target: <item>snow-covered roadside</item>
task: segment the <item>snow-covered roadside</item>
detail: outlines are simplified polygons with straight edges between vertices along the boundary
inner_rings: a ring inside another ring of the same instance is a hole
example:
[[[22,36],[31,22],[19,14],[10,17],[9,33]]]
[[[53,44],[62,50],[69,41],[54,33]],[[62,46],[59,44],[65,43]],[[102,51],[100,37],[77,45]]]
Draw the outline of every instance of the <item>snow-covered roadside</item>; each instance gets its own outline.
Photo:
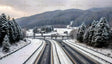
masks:
[[[40,44],[41,46],[42,40],[34,39],[29,39],[31,40],[31,44],[29,44],[29,45],[25,47],[10,55],[0,60],[0,64],[23,64],[26,60],[27,59],[31,56],[34,51],[39,47]]]
[[[73,42],[67,41],[69,40],[64,40],[65,43],[78,50],[84,54],[85,54],[98,61],[103,64],[108,64],[108,62],[112,63],[112,58],[110,58],[106,56],[103,55],[91,50],[84,47],[80,46]]]
[[[82,43],[78,43],[78,41],[74,39],[75,40],[70,39],[69,41],[70,41],[79,45],[90,49],[100,53],[112,58],[112,49],[100,48],[95,48]]]
[[[43,49],[45,48],[45,44],[46,44],[44,40],[43,40],[41,44],[40,46],[39,44],[39,46],[32,54],[24,63],[25,64],[32,64],[36,61],[34,60],[38,58],[36,57],[39,57],[42,50]]]
[[[26,42],[22,40],[20,40],[20,41],[10,46],[10,51],[8,53],[4,53],[2,50],[2,48],[0,48],[0,59],[1,59],[13,53],[26,46],[29,44],[30,44],[30,40],[27,40]]]

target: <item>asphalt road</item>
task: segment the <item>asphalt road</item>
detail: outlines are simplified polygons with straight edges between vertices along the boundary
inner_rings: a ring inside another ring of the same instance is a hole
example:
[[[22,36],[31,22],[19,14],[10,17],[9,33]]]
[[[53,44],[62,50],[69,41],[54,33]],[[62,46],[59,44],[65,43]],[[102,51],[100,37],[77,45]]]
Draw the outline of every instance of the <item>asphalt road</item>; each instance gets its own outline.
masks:
[[[65,51],[69,57],[74,63],[75,61],[75,64],[101,64],[97,61],[96,61],[88,56],[73,48],[68,45],[61,40],[56,40],[60,45],[63,49],[64,51],[65,49]]]
[[[48,40],[44,40],[46,41],[46,45],[42,54],[40,57],[39,61],[36,63],[34,64],[51,64],[51,44]]]

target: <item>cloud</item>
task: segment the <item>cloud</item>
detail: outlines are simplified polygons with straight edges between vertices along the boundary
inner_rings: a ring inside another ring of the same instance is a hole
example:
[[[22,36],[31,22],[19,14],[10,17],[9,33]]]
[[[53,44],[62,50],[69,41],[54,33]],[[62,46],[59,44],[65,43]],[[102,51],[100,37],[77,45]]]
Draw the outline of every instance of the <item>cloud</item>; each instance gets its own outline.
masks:
[[[0,0],[0,8],[1,6],[0,12],[4,12],[5,10],[5,13],[9,14],[15,17],[29,16],[30,15],[41,13],[46,11],[50,11],[59,9],[63,10],[66,9],[75,8],[82,9],[86,9],[96,7],[112,7],[112,0],[12,0],[14,1],[10,0]]]
[[[0,14],[4,13],[11,16],[12,17],[16,18],[21,17],[24,15],[25,16],[26,15],[27,16],[29,14],[20,10],[16,10],[16,9],[10,6],[8,6],[0,5]]]

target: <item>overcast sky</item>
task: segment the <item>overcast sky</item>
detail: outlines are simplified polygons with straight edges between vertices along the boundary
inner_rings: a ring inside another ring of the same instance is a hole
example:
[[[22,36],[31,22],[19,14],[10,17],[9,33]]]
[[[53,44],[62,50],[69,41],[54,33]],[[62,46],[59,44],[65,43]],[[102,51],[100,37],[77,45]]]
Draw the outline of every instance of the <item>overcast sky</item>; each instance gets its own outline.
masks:
[[[28,16],[41,13],[47,11],[58,10],[62,10],[74,8],[79,9],[83,9],[83,10],[96,7],[112,7],[112,0],[0,0],[0,14],[2,13],[6,13],[6,14],[16,18],[27,16]]]

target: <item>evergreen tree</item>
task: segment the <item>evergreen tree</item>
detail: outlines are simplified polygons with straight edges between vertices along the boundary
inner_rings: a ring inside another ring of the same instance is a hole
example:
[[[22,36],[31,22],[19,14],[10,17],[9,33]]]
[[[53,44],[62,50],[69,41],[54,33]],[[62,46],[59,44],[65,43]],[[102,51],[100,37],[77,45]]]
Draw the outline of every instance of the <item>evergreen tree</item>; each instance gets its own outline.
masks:
[[[86,27],[84,23],[79,27],[77,35],[77,40],[81,42],[83,42],[83,36],[85,32]]]
[[[11,20],[14,22],[16,29],[15,27],[16,32],[15,33],[16,37],[16,41],[18,41],[22,39],[23,39],[23,34],[21,28],[16,22],[14,18]]]
[[[9,38],[8,35],[5,35],[4,39],[2,43],[3,44],[3,48],[2,51],[5,52],[9,52],[10,48]]]
[[[5,16],[7,15],[3,14],[0,16],[0,46],[2,46],[2,43],[5,36],[7,34],[8,37],[11,44],[17,42],[15,41],[20,41],[18,40],[23,39],[23,35],[20,27],[15,21],[15,19],[11,20],[10,21],[10,16]]]
[[[92,42],[93,46],[98,47],[107,46],[108,44],[109,39],[110,41],[110,30],[109,25],[106,19],[104,18],[105,17],[101,18],[99,22],[96,26],[94,32],[95,30],[94,35],[92,39]]]
[[[14,22],[9,20],[8,22],[9,24],[9,38],[12,45],[13,42],[14,44],[17,36],[16,35],[16,28]]]
[[[3,14],[1,14],[0,19],[0,46],[2,46],[2,42],[4,37],[5,37],[6,34],[9,34],[9,29],[8,31],[9,27],[6,16],[3,12]]]
[[[90,45],[93,45],[91,43],[93,35],[94,35],[94,31],[95,27],[98,22],[94,20],[88,28],[89,29],[86,29],[84,36],[84,42]]]

